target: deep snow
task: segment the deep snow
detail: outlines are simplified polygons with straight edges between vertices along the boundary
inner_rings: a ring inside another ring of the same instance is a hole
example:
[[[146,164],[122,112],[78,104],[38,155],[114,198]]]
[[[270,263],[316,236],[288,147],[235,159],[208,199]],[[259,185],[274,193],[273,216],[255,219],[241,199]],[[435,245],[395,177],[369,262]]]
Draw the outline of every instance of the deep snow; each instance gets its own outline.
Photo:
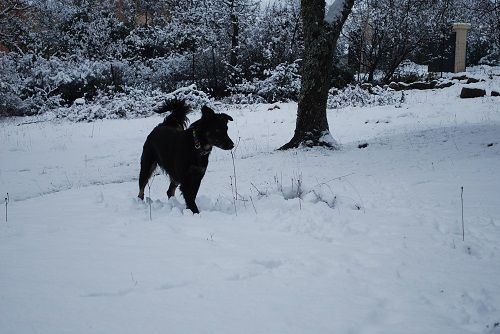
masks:
[[[164,175],[155,176],[150,190],[151,206],[136,200],[139,153],[146,135],[160,121],[159,117],[130,120],[106,120],[92,123],[46,122],[19,125],[27,120],[11,119],[0,122],[0,194],[10,193],[8,222],[0,222],[0,333],[402,333],[500,333],[500,268],[500,104],[498,98],[458,99],[461,84],[443,90],[406,92],[406,102],[400,106],[352,107],[328,112],[333,137],[343,145],[342,150],[302,149],[283,152],[274,150],[293,135],[296,104],[279,104],[279,110],[268,105],[218,106],[236,120],[230,124],[230,136],[239,144],[235,151],[236,181],[239,196],[235,210],[232,198],[234,183],[231,153],[214,149],[197,201],[201,214],[196,216],[185,210],[182,196],[166,201],[167,180]],[[464,187],[465,243],[462,239],[460,189]],[[483,84],[490,88],[500,86],[497,76]]]

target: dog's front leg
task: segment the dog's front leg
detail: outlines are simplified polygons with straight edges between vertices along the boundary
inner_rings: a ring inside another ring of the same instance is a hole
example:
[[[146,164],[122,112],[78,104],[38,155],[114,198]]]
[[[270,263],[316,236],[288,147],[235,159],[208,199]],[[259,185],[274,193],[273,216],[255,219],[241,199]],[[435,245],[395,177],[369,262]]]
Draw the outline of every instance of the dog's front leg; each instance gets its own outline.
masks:
[[[184,200],[185,198],[187,208],[191,210],[195,214],[199,213],[199,210],[195,202],[196,196],[198,192],[201,182],[203,176],[198,173],[190,173],[186,179],[186,181],[179,186],[183,194]]]
[[[188,191],[183,191],[183,195],[185,199],[187,208],[191,210],[193,213],[194,214],[198,214],[199,212],[199,210],[195,202],[195,200],[196,196],[193,193],[191,189]]]
[[[175,196],[175,191],[178,185],[178,184],[172,181],[171,180],[167,193],[168,198],[172,198],[170,197]]]

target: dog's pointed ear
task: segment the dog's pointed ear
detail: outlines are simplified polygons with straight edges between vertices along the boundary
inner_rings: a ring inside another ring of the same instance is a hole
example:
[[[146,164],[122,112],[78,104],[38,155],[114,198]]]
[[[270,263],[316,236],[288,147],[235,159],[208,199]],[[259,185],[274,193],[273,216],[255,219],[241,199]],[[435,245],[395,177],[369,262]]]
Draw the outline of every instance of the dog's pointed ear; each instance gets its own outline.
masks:
[[[233,118],[230,116],[224,113],[220,113],[222,114],[219,114],[221,118],[225,120],[226,122],[231,121],[233,121]]]
[[[208,119],[214,117],[215,113],[214,110],[205,105],[204,105],[201,110],[202,114],[202,118]]]

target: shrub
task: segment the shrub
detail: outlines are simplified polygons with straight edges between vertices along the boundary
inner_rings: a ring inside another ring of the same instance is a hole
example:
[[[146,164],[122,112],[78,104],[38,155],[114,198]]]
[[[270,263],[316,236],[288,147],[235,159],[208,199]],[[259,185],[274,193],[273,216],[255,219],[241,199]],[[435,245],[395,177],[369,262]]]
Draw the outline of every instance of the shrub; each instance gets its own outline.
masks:
[[[328,108],[339,109],[350,106],[357,107],[371,105],[390,105],[395,104],[400,100],[396,93],[377,86],[371,87],[368,89],[350,85],[343,90],[339,90],[334,88],[330,89],[327,104]]]
[[[246,97],[250,100],[259,100],[259,97],[265,101],[271,103],[283,101],[297,101],[300,89],[300,84],[299,65],[297,60],[296,62],[289,64],[284,63],[278,65],[274,70],[265,71],[267,77],[261,80],[256,79],[251,82],[247,81],[232,88],[232,92],[237,96]]]

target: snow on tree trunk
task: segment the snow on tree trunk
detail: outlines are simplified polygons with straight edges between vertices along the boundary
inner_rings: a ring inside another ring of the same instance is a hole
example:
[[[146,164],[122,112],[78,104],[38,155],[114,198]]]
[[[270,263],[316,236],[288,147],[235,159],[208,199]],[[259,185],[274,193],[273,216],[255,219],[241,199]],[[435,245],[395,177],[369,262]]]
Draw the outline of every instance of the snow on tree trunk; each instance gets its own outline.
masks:
[[[297,147],[301,145],[310,146],[324,146],[334,148],[339,148],[330,134],[326,113],[327,100],[333,64],[333,53],[343,25],[352,8],[354,0],[336,0],[330,7],[327,15],[325,18],[325,0],[301,0],[301,12],[304,28],[304,53],[303,57],[301,90],[299,98],[295,133],[292,139],[279,149],[287,149]]]

